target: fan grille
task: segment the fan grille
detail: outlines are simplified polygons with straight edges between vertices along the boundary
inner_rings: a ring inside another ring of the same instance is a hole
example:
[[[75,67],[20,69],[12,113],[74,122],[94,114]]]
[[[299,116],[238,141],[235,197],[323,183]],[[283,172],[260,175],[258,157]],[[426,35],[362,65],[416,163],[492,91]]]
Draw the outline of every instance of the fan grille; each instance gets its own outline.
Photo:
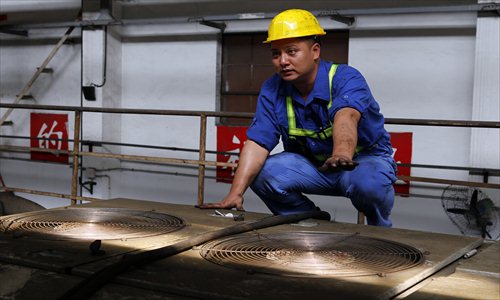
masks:
[[[186,225],[183,220],[175,216],[151,211],[143,211],[115,208],[64,208],[66,209],[37,211],[4,217],[0,218],[0,230],[5,233],[10,234],[33,236],[44,239],[125,239],[151,236],[168,233],[182,228]]]
[[[250,271],[291,276],[356,276],[380,274],[399,271],[414,267],[422,263],[424,258],[423,254],[415,248],[396,242],[350,234],[318,232],[288,232],[284,233],[240,235],[223,239],[212,241],[202,246],[200,250],[201,256],[209,261],[223,266]]]
[[[498,208],[498,199],[494,201],[480,190],[475,188],[450,185],[444,189],[441,198],[442,206],[450,220],[455,224],[462,234],[472,236],[481,236],[492,240],[496,240],[500,239],[500,212]],[[471,201],[475,192],[476,202]]]

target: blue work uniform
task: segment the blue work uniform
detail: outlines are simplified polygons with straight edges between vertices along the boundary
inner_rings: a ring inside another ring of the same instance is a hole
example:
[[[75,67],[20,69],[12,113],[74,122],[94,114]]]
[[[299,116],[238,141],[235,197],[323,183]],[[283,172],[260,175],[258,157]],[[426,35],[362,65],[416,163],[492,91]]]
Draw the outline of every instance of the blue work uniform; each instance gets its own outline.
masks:
[[[331,83],[331,90],[328,76],[332,63],[321,60],[313,88],[305,102],[292,84],[283,80],[277,73],[264,82],[259,95],[256,113],[247,133],[248,138],[269,151],[273,150],[281,138],[285,151],[268,157],[263,167],[250,186],[274,214],[290,214],[314,210],[318,207],[303,194],[314,194],[349,197],[355,207],[366,215],[368,225],[392,226],[389,216],[394,203],[394,190],[392,185],[396,180],[396,166],[392,157],[392,148],[389,134],[384,128],[384,118],[362,75],[355,68],[345,65],[338,65]],[[335,115],[340,109],[348,107],[355,109],[362,114],[358,124],[358,150],[353,159],[360,163],[353,171],[321,172],[317,169],[332,152],[334,142],[331,137],[327,138],[297,137],[290,134],[286,98],[291,97],[297,127],[317,132],[320,137],[332,123]]]

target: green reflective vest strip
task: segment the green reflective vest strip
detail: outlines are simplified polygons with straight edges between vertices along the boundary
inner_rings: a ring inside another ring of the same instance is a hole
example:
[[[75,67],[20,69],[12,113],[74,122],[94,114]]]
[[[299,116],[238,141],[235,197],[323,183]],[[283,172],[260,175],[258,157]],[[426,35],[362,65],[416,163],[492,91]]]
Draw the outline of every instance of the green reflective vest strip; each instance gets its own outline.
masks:
[[[293,107],[293,102],[290,96],[287,96],[286,99],[287,110],[288,124],[289,128],[288,132],[291,138],[298,136],[321,139],[325,140],[332,137],[333,131],[332,126],[322,130],[323,131],[318,132],[311,130],[300,128],[296,128],[296,120],[295,113]],[[332,82],[338,66],[339,65],[333,63],[329,71],[329,84],[330,98],[328,108],[330,108],[332,104]],[[363,147],[357,146],[354,153],[358,153],[362,151]],[[323,158],[324,155],[317,155]]]
[[[293,107],[293,102],[290,96],[287,96],[286,99],[288,122],[289,129],[288,132],[290,136],[301,136],[320,139],[324,140],[330,138],[332,135],[332,128],[331,126],[327,128],[320,132],[315,131],[301,128],[296,128],[296,120],[295,113]],[[329,73],[329,84],[330,98],[328,108],[330,108],[332,104],[332,97],[331,93],[332,87],[332,81],[338,66],[337,64],[332,64]]]

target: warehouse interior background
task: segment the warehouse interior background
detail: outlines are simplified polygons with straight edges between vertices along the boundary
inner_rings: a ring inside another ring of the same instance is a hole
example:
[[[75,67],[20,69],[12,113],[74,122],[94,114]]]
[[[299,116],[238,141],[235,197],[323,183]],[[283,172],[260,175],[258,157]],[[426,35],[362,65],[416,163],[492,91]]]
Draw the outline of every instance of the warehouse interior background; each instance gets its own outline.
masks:
[[[165,115],[98,112],[98,108],[251,113],[248,101],[253,101],[255,89],[239,98],[242,102],[227,109],[224,100],[232,92],[227,71],[229,42],[241,37],[264,36],[271,17],[286,8],[303,8],[317,13],[320,22],[330,36],[344,36],[347,63],[362,71],[386,118],[421,120],[476,121],[495,125],[479,128],[472,126],[440,126],[387,124],[390,133],[411,133],[411,176],[447,180],[443,183],[411,181],[408,194],[397,195],[392,215],[393,227],[459,235],[463,234],[446,213],[442,198],[447,188],[466,182],[477,182],[466,189],[478,189],[492,200],[498,209],[500,205],[500,136],[498,126],[500,118],[500,21],[497,1],[348,1],[336,0],[328,1],[142,0],[28,1],[0,0],[0,106],[0,117],[4,117],[13,102],[25,107],[12,109],[0,128],[0,174],[4,184],[20,196],[47,208],[69,205],[69,198],[53,197],[36,191],[64,195],[72,194],[73,156],[61,163],[36,159],[29,150],[35,116],[63,115],[70,151],[75,127],[75,113],[71,110],[44,110],[29,105],[77,107],[84,108],[81,119],[80,151],[123,155],[119,158],[79,156],[77,196],[101,199],[125,198],[195,205],[198,197],[199,164],[181,164],[162,161],[130,160],[127,156],[153,157],[198,160],[200,145],[200,117],[196,115]],[[311,199],[340,222],[355,223],[357,213],[347,198],[311,195]],[[203,196],[206,202],[220,201],[228,191],[229,184],[215,180],[215,167],[206,166]],[[208,116],[206,126],[206,161],[217,161],[218,130],[226,126],[223,118]],[[268,45],[252,40],[255,57],[236,65],[235,70],[259,69],[267,58]],[[70,27],[75,27],[22,99],[16,100],[28,82]],[[262,202],[248,189],[245,198],[245,208],[249,211],[270,213]],[[43,136],[49,137],[57,132],[46,127]],[[335,53],[330,57],[323,55],[323,59],[336,61]],[[243,82],[233,79],[234,86]]]

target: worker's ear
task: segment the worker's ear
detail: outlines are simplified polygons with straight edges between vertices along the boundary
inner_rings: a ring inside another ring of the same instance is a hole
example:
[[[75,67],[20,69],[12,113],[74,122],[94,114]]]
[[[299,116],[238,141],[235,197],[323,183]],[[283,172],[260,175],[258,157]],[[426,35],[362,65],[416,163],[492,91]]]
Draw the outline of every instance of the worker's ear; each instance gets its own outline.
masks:
[[[311,47],[311,51],[313,52],[313,57],[316,62],[320,57],[320,55],[321,47],[319,43],[315,42]]]

